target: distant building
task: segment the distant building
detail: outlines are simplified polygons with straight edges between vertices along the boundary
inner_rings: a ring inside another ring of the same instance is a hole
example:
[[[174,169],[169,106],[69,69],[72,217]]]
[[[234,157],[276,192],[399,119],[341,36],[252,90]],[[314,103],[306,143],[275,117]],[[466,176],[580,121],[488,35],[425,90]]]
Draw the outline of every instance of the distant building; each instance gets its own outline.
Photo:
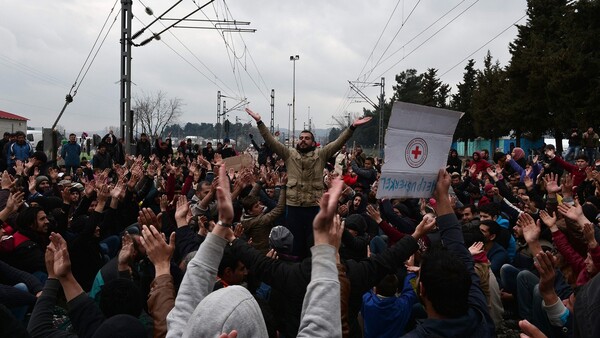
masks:
[[[17,131],[21,131],[26,132],[27,130],[27,123],[28,119],[24,117],[7,112],[0,110],[0,137],[5,132],[9,132],[13,133]]]

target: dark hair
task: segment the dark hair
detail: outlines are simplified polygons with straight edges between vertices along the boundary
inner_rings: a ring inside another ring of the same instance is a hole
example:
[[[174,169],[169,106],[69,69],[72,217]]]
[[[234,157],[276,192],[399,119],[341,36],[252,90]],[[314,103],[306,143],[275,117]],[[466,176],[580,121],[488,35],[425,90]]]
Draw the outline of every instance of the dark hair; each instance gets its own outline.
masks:
[[[587,163],[589,160],[589,158],[584,154],[580,154],[574,159],[577,160],[585,160]]]
[[[479,213],[483,212],[490,215],[491,217],[498,216],[500,213],[500,206],[496,203],[487,203],[489,204],[480,205],[478,209]]]
[[[242,205],[245,211],[247,212],[252,208],[255,203],[259,202],[259,198],[258,197],[253,195],[251,195],[244,197],[242,200]]]
[[[25,137],[26,136],[24,132],[22,131],[18,131],[14,133],[14,136],[17,137],[21,136]]]
[[[470,209],[473,214],[478,213],[478,211],[477,207],[473,204],[466,204],[468,205],[464,205],[462,209],[463,211],[468,208]]]
[[[377,294],[386,297],[390,297],[395,296],[398,290],[398,280],[397,276],[393,274],[389,274],[382,279],[376,286]]]
[[[71,133],[70,132],[69,137],[72,136],[76,136],[76,134],[75,133]]]
[[[239,260],[234,254],[229,246],[226,246],[224,252],[223,251],[223,256],[219,265],[217,276],[222,277],[226,268],[231,268],[229,269],[234,270],[237,268]]]
[[[100,295],[99,306],[104,315],[108,318],[120,314],[127,314],[137,318],[141,313],[144,302],[141,291],[137,285],[135,285],[133,281],[123,278],[118,278],[109,282],[103,286]]]
[[[501,230],[501,229],[498,223],[494,221],[490,220],[485,220],[480,222],[480,225],[484,225],[487,226],[491,235],[496,235],[496,237],[500,234]]]
[[[375,161],[373,157],[369,156],[365,158],[365,161],[371,161],[372,164],[375,164]]]
[[[20,212],[16,220],[17,229],[23,230],[26,229],[32,229],[32,227],[35,223],[37,219],[37,216],[40,211],[45,211],[41,207],[33,206],[34,207],[29,207]]]
[[[432,304],[434,310],[439,314],[445,317],[456,318],[466,314],[469,307],[468,303],[469,291],[472,282],[468,271],[464,263],[451,252],[442,248],[433,248],[422,257],[420,273],[420,281],[425,289],[426,297]]]
[[[305,133],[309,133],[311,135],[312,141],[315,141],[315,138],[313,133],[309,130],[302,130],[300,134]]]

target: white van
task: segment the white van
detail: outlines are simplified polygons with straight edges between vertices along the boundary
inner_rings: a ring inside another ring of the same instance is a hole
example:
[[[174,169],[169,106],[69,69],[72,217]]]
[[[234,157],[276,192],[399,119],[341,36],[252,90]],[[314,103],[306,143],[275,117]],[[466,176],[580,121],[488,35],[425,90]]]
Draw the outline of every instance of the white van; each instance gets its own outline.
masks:
[[[39,141],[43,140],[43,137],[42,130],[27,130],[26,133],[26,137],[27,141],[29,141],[33,149],[36,147]]]

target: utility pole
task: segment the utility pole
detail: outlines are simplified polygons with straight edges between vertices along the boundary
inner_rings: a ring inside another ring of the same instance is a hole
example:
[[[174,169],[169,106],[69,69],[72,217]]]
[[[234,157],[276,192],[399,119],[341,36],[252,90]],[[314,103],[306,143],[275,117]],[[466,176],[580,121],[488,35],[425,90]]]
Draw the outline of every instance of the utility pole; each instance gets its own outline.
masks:
[[[220,125],[220,127],[218,131],[217,132],[217,142],[221,141],[222,136],[222,132],[223,126],[221,123],[221,91],[218,91],[217,94],[217,125]]]
[[[273,88],[271,91],[271,103],[270,105],[271,109],[271,113],[270,130],[271,134],[274,134],[274,107],[275,91]]]
[[[292,104],[290,103],[288,103],[288,130],[287,145],[289,146],[291,139],[290,137],[291,133],[290,125],[291,119],[291,110]]]
[[[293,63],[293,93],[292,110],[292,114],[293,118],[292,123],[292,144],[295,144],[295,120],[296,122],[295,113],[295,73],[296,75],[295,68],[295,64],[298,59],[299,61],[299,55],[294,55],[296,56],[290,56],[290,61],[294,62]]]
[[[308,130],[312,132],[312,128],[310,112],[310,106],[308,106]]]
[[[383,158],[384,136],[383,124],[384,116],[384,107],[385,83],[385,79],[383,76],[380,83],[372,83],[352,81],[348,81],[351,89],[357,93],[360,97],[372,106],[375,110],[379,111],[378,142],[377,149],[378,147],[379,156]],[[381,87],[380,92],[379,104],[376,104],[358,88],[355,85],[355,83],[359,83],[368,85],[373,86],[377,86]]]
[[[122,5],[121,14],[121,54],[120,61],[121,65],[120,88],[120,137],[124,139],[125,143],[125,151],[132,154],[131,143],[131,139],[132,121],[130,112],[131,110],[131,56],[132,46],[131,37],[132,31],[131,27],[133,15],[132,12],[132,0],[121,0]]]
[[[379,111],[380,109],[379,116],[378,141],[378,156],[383,159],[384,155],[384,121],[385,99],[384,101],[385,93],[385,79],[383,76],[381,79],[380,96]]]

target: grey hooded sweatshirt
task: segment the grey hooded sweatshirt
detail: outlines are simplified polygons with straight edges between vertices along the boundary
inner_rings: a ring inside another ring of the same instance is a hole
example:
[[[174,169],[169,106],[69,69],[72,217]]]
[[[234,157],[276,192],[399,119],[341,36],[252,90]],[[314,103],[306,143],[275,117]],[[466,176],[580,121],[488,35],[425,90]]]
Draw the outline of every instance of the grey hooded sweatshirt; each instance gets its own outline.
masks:
[[[237,330],[240,337],[267,337],[268,333],[258,304],[247,290],[239,286],[231,286],[211,293],[217,276],[218,267],[227,241],[220,237],[209,233],[206,239],[201,245],[195,256],[190,262],[176,298],[174,307],[167,317],[168,337],[217,337],[221,334]]]

